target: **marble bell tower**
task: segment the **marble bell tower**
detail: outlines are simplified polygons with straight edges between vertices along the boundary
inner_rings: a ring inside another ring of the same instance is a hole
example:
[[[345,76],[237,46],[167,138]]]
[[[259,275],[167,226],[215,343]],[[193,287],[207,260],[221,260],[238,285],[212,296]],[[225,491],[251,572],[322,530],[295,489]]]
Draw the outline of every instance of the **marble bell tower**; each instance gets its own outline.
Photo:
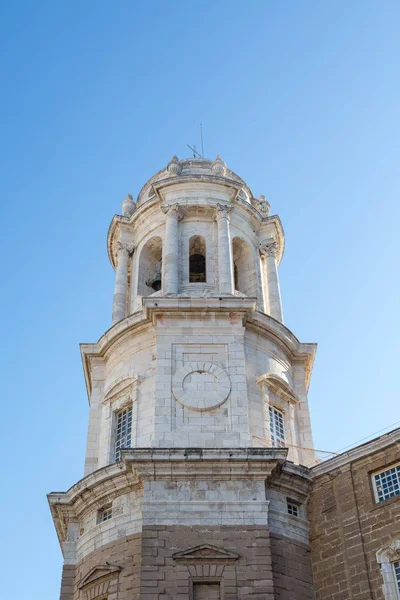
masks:
[[[263,195],[255,199],[248,185],[218,157],[213,161],[197,158],[179,160],[174,156],[168,165],[144,184],[135,203],[129,194],[122,205],[122,215],[113,216],[107,239],[108,255],[116,274],[111,326],[94,344],[82,344],[81,353],[90,409],[84,477],[65,492],[52,492],[48,497],[64,560],[60,600],[260,600],[313,598],[308,553],[308,521],[305,507],[311,480],[308,468],[315,464],[307,395],[316,345],[300,342],[284,324],[278,270],[284,249],[284,233],[279,216],[270,215],[270,206]],[[284,574],[279,567],[281,556],[287,557]]]

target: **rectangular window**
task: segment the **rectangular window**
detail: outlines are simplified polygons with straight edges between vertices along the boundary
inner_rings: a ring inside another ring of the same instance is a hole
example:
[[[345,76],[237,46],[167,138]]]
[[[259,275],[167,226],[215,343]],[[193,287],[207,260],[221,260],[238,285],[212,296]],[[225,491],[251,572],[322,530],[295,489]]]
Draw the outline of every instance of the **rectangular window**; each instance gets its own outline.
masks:
[[[132,426],[132,407],[123,409],[116,414],[116,427],[115,450],[115,459],[117,462],[121,460],[121,450],[124,448],[131,448]]]
[[[269,407],[270,426],[270,430],[272,445],[276,447],[284,447],[285,445],[284,414],[279,410],[274,407]]]
[[[395,575],[395,581],[396,581],[399,592],[400,592],[400,561],[398,561],[394,563],[393,564]]]
[[[299,517],[299,506],[296,504],[288,500],[287,503],[287,510],[288,514],[293,516],[295,517]]]
[[[373,475],[373,480],[375,491],[376,500],[380,502],[400,494],[400,464],[394,466],[391,468]]]
[[[112,517],[112,508],[111,506],[100,509],[98,512],[97,519],[97,523],[100,523],[105,522],[111,519]]]

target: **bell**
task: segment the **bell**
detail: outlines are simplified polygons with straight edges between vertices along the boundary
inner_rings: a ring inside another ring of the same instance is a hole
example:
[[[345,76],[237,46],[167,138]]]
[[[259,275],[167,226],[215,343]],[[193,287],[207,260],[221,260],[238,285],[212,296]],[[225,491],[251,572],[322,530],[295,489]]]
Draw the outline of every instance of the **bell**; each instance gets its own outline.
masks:
[[[159,291],[161,288],[161,273],[156,273],[151,284],[152,289],[155,291]]]
[[[161,275],[162,263],[161,261],[155,264],[155,271],[154,275],[150,279],[146,281],[146,285],[151,288],[155,291],[159,291],[161,288]]]

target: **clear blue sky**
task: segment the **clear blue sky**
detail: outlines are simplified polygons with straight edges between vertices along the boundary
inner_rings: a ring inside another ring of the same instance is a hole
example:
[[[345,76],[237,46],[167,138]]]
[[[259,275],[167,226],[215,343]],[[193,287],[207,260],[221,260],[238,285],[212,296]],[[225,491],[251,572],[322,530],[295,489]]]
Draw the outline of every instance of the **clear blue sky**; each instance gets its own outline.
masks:
[[[274,1],[270,0],[182,2],[178,1],[4,1],[0,7],[1,141],[0,151],[2,230],[2,392],[2,566],[7,565],[2,585],[4,597],[25,600],[28,581],[30,600],[56,600],[59,591],[61,556],[46,500],[46,492],[66,489],[82,476],[88,407],[78,348],[79,342],[94,342],[110,324],[114,274],[106,255],[106,235],[110,220],[128,191],[136,196],[143,183],[174,155],[188,156],[187,143],[199,143],[198,122],[203,121],[206,156],[213,159],[217,153],[249,183],[255,195],[264,194],[281,218],[286,232],[286,251],[280,271],[286,325],[302,340],[320,343],[309,396],[316,448],[336,451],[399,420],[397,366],[399,327],[399,193],[400,3],[396,0]]]

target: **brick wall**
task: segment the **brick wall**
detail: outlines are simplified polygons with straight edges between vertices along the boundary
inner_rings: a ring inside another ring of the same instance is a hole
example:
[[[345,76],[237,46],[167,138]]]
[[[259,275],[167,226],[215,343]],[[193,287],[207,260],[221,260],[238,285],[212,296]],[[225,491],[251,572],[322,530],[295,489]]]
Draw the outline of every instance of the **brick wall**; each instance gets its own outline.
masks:
[[[317,600],[383,600],[382,578],[376,556],[378,550],[396,539],[400,539],[400,495],[377,504],[374,499],[371,482],[371,474],[400,461],[400,445],[397,443],[375,452],[354,460],[335,468],[335,461],[332,469],[316,477],[308,506],[308,517],[311,523],[310,539],[313,574]]]

